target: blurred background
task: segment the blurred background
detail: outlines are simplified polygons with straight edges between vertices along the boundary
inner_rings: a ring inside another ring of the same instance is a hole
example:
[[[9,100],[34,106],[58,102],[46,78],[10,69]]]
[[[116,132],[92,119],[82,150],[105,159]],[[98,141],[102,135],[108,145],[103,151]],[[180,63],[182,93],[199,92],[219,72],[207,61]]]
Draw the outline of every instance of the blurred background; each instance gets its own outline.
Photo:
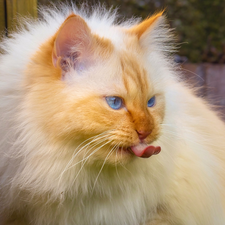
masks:
[[[225,0],[104,0],[89,0],[81,1],[71,0],[78,6],[84,2],[90,6],[100,2],[108,8],[118,8],[118,12],[122,19],[126,18],[137,17],[145,18],[153,13],[162,9],[166,9],[166,13],[168,21],[171,27],[175,29],[175,33],[177,37],[177,42],[181,44],[177,53],[174,57],[175,61],[180,64],[183,69],[184,74],[187,80],[196,86],[201,86],[199,94],[208,100],[212,105],[216,105],[225,116]],[[4,0],[0,0],[0,31],[3,26],[7,27],[6,35],[10,32],[16,20],[17,13],[25,15],[29,14],[35,17],[38,17],[37,6],[46,5],[53,3],[66,2],[62,0]],[[1,26],[1,14],[6,20]]]

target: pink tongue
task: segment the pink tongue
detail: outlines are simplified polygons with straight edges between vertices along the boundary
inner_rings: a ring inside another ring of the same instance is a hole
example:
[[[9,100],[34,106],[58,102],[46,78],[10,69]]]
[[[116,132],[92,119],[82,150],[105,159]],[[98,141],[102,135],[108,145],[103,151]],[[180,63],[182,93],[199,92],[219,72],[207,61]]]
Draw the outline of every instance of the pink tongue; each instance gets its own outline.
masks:
[[[132,146],[131,149],[136,156],[144,158],[147,158],[155,154],[155,155],[159,153],[161,151],[161,147],[160,146],[156,146],[156,147],[151,145],[149,146],[143,143],[141,143],[135,146]]]

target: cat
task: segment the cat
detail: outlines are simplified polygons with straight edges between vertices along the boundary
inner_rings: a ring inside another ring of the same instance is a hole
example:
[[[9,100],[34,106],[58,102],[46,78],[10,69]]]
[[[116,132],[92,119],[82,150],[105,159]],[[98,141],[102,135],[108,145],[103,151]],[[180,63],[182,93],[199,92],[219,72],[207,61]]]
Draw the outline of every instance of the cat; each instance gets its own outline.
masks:
[[[0,187],[0,225],[173,225],[225,225],[225,126],[223,122],[204,100],[195,96],[195,90],[184,82],[177,66],[173,61],[174,44],[172,32],[168,25],[163,10],[142,21],[134,19],[118,23],[116,11],[108,11],[102,7],[95,7],[92,13],[84,8],[78,8],[64,5],[59,8],[49,8],[42,10],[43,18],[35,21],[26,20],[23,28],[2,41],[1,46],[3,52],[0,58]]]

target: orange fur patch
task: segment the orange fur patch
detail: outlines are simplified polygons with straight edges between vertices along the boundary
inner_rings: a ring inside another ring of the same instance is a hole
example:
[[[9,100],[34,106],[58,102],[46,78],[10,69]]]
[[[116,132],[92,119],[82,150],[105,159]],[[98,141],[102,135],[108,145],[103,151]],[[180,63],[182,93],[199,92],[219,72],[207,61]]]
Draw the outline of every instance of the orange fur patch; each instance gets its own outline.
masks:
[[[93,37],[92,52],[96,53],[94,54],[98,56],[99,56],[103,59],[105,59],[109,58],[109,57],[112,53],[114,49],[114,47],[111,41],[108,39],[101,37],[97,36],[99,35],[94,34]]]
[[[128,30],[128,33],[135,34],[138,38],[139,39],[152,25],[156,22],[159,17],[161,17],[164,11],[162,11],[158,13],[144,20],[144,21]]]
[[[143,68],[142,64],[135,55],[128,51],[129,52],[123,52],[121,56],[121,62],[123,82],[126,89],[127,96],[125,98],[126,105],[130,119],[130,126],[136,131],[142,131],[152,133],[146,140],[150,142],[154,140],[158,137],[160,129],[160,122],[162,122],[164,116],[165,106],[165,101],[163,95],[156,95],[156,105],[152,108],[147,108],[147,103],[150,97],[148,93],[152,93],[151,87],[149,86],[149,82],[147,78],[148,76],[147,72]],[[138,139],[137,133],[134,133],[135,138]],[[137,43],[132,43],[135,45]]]

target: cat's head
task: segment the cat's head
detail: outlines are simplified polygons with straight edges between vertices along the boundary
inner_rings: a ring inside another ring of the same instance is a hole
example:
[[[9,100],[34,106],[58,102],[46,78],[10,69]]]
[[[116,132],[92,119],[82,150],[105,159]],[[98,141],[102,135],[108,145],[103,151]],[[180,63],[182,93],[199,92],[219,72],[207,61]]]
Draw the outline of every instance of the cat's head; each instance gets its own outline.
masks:
[[[26,85],[28,93],[26,99],[25,104],[31,115],[31,120],[52,142],[71,143],[81,157],[88,156],[92,159],[114,163],[120,161],[126,162],[139,156],[146,157],[159,153],[161,147],[156,147],[154,142],[160,136],[161,126],[165,112],[164,83],[160,74],[160,70],[165,60],[159,58],[160,54],[153,54],[157,49],[163,47],[158,43],[153,43],[156,39],[157,26],[161,26],[162,13],[158,13],[138,24],[127,28],[123,26],[111,26],[108,30],[96,32],[89,26],[87,22],[78,15],[72,14],[66,19],[54,36],[45,42],[35,54],[26,71],[27,78]]]

